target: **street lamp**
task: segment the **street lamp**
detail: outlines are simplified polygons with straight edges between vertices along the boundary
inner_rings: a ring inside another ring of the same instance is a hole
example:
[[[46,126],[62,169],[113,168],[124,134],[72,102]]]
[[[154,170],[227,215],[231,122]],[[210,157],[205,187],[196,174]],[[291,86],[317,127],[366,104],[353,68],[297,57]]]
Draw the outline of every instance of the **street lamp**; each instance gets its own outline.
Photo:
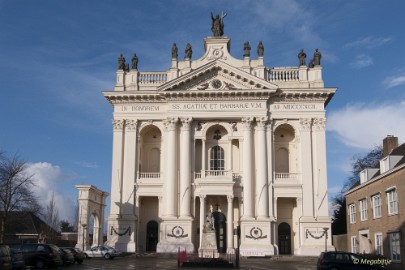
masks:
[[[86,224],[82,224],[83,229],[82,232],[82,251],[86,250],[84,249],[85,243],[85,230],[87,226]]]

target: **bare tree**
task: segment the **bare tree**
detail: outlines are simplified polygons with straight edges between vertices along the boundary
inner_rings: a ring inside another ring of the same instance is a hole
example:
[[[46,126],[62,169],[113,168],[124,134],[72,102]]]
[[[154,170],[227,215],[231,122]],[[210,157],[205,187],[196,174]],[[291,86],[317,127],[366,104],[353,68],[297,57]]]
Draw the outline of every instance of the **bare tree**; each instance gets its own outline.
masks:
[[[44,217],[46,224],[43,229],[43,234],[44,234],[46,238],[46,242],[51,243],[55,243],[57,235],[57,233],[60,229],[59,212],[56,206],[56,205],[54,193],[53,191],[52,194],[50,201],[46,208],[46,212],[44,213]]]
[[[3,243],[6,227],[7,229],[7,224],[9,213],[15,211],[23,211],[32,212],[35,214],[39,212],[41,208],[38,203],[38,200],[34,193],[33,188],[36,185],[32,175],[28,175],[26,171],[27,164],[18,155],[14,155],[11,159],[4,154],[0,153],[0,209],[1,213],[0,236],[0,243]]]
[[[360,184],[360,172],[366,168],[370,168],[374,167],[378,165],[380,160],[383,156],[383,146],[376,146],[368,153],[363,156],[354,156],[352,160],[352,168],[351,175],[345,182],[339,194],[338,194],[331,200],[334,205],[334,209],[332,227],[332,233],[337,235],[346,233],[346,220],[347,216],[346,207],[346,199],[344,195],[347,191],[356,186]]]

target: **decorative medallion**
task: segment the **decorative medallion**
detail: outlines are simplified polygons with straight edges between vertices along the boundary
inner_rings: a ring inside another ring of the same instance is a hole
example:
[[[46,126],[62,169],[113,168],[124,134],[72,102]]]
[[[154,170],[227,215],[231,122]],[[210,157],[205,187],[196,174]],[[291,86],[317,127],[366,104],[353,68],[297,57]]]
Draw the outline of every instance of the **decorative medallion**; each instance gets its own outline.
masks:
[[[222,86],[222,82],[220,81],[221,80],[215,79],[211,81],[211,86],[215,89],[220,89]]]
[[[267,235],[263,236],[263,234],[262,230],[258,227],[253,227],[250,231],[250,235],[245,235],[246,238],[254,239],[255,240],[267,238]]]
[[[180,226],[175,226],[172,228],[172,232],[171,234],[167,234],[167,236],[171,237],[175,237],[176,239],[181,238],[189,237],[188,236],[188,234],[184,234],[184,229]]]

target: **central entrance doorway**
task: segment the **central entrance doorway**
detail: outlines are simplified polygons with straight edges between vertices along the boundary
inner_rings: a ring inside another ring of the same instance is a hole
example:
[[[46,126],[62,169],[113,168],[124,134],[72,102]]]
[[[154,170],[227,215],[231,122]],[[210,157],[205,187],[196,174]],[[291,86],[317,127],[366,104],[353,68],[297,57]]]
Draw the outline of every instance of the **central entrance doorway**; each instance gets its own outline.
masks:
[[[146,251],[149,252],[156,252],[157,242],[158,244],[158,224],[156,221],[152,220],[147,223],[146,243]]]
[[[215,211],[214,213],[213,211],[214,221],[214,225],[216,236],[217,248],[219,253],[226,253],[227,249],[226,242],[227,244],[226,224],[226,219],[225,215],[221,212]]]
[[[279,253],[280,255],[284,255],[291,254],[291,229],[289,224],[285,222],[282,223],[278,225],[278,241]]]

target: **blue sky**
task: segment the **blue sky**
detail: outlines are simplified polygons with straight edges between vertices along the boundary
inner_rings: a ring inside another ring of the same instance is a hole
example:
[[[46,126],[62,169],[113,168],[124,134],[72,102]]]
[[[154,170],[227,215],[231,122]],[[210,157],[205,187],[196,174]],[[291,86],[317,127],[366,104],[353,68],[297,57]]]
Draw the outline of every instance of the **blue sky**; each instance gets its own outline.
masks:
[[[231,38],[231,54],[241,59],[244,41],[249,41],[253,48],[261,40],[265,47],[265,65],[270,66],[298,66],[297,54],[302,47],[310,57],[317,47],[322,53],[323,78],[326,87],[339,87],[337,92],[327,108],[327,130],[328,182],[330,195],[340,190],[342,184],[349,174],[351,160],[354,155],[363,154],[380,143],[387,134],[398,135],[400,143],[405,141],[405,55],[404,51],[405,37],[405,1],[362,0],[348,1],[339,0],[309,1],[290,0],[268,1],[244,1],[240,0],[218,1],[132,1],[126,0],[114,1],[90,0],[86,1],[56,0],[31,1],[27,0],[0,0],[0,113],[1,117],[0,149],[10,154],[17,153],[29,163],[29,169],[38,181],[37,190],[45,206],[53,191],[59,204],[61,218],[72,219],[77,192],[75,184],[91,184],[110,193],[112,134],[112,108],[102,96],[102,91],[113,89],[118,56],[121,52],[129,60],[135,51],[139,58],[139,71],[161,71],[170,68],[172,43],[177,43],[181,58],[186,42],[192,44],[194,60],[203,55],[203,39],[211,34],[210,11],[216,14],[226,10],[225,35]]]

